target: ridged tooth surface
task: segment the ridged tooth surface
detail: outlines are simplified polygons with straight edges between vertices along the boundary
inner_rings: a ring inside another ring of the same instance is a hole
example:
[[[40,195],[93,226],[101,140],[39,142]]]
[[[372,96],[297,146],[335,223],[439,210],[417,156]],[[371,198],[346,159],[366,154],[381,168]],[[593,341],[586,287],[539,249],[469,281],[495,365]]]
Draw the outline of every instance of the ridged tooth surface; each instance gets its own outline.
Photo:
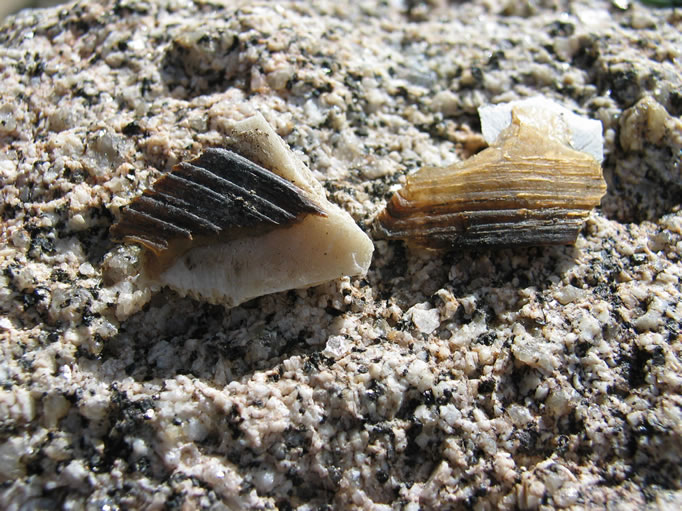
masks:
[[[532,127],[521,125],[518,120],[502,133],[495,144],[467,160],[445,168],[425,168],[407,178],[407,184],[394,195],[378,218],[378,230],[388,239],[402,239],[419,246],[438,249],[463,247],[568,244],[574,243],[584,219],[600,201],[606,190],[600,165],[592,156],[570,148]]]
[[[121,212],[121,219],[110,231],[114,240],[138,243],[146,247],[144,270],[146,275],[184,295],[226,306],[234,306],[261,295],[291,289],[308,287],[348,275],[364,274],[368,270],[373,250],[372,242],[355,223],[349,214],[327,200],[323,189],[309,170],[289,149],[261,115],[256,115],[235,124],[225,143],[243,155],[225,149],[209,149],[193,161],[179,164]]]
[[[265,230],[299,221],[304,215],[311,214],[326,216],[323,210],[305,195],[302,190],[279,176],[231,151],[223,149],[209,149],[194,161],[177,165],[172,172],[156,181],[152,187],[123,210],[121,220],[111,228],[111,234],[115,240],[139,242],[160,256],[177,240],[191,241],[198,237],[218,236],[246,228]]]

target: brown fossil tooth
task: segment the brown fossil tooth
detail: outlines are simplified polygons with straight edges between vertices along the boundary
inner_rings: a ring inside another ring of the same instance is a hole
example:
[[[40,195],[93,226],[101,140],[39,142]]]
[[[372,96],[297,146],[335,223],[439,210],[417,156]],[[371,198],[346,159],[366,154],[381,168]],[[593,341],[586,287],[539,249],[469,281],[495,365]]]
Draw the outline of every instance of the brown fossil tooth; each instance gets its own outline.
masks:
[[[196,160],[179,164],[121,211],[121,220],[111,227],[110,234],[115,241],[138,243],[146,247],[145,268],[147,275],[181,293],[211,302],[233,306],[266,293],[311,286],[343,276],[365,273],[370,265],[373,245],[348,214],[328,201],[321,186],[259,114],[235,124],[226,144],[244,155],[228,149],[208,149]]]
[[[394,195],[378,218],[378,232],[389,239],[402,239],[411,244],[428,248],[443,249],[489,246],[518,246],[560,244],[571,244],[575,242],[583,221],[600,201],[606,190],[600,165],[592,155],[574,149],[533,125],[523,122],[521,116],[512,111],[511,122],[500,134],[495,143],[475,156],[446,168],[424,168],[407,178],[407,184]]]

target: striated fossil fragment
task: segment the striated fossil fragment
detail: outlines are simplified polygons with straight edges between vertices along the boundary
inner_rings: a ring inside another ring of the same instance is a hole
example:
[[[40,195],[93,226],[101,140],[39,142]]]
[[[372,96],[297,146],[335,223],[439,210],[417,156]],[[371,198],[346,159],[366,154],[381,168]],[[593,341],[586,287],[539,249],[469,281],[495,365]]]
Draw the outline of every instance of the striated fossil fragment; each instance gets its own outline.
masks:
[[[153,252],[149,259],[155,274],[167,269],[178,253],[184,252],[193,246],[209,243],[214,239],[236,239],[298,222],[307,214],[327,215],[301,189],[272,172],[227,149],[210,148],[194,161],[177,164],[172,173],[161,178],[125,209],[119,222],[112,227],[111,232],[115,239],[131,242],[138,242]]]
[[[346,275],[365,274],[369,266],[374,246],[348,214],[328,201],[321,186],[259,114],[236,124],[225,149],[208,149],[198,158],[190,162],[181,163],[123,210],[120,221],[111,228],[112,239],[138,243],[147,248],[145,268],[149,276],[181,293],[211,302],[233,306],[258,296],[284,290],[311,286]]]
[[[407,184],[394,195],[378,218],[378,232],[390,239],[402,239],[412,244],[428,248],[443,249],[485,246],[504,246],[570,244],[575,242],[583,221],[600,201],[606,190],[599,161],[602,157],[601,124],[597,121],[587,121],[546,100],[534,99],[503,105],[480,111],[483,133],[487,140],[494,139],[490,147],[464,161],[445,168],[424,168],[407,178]]]

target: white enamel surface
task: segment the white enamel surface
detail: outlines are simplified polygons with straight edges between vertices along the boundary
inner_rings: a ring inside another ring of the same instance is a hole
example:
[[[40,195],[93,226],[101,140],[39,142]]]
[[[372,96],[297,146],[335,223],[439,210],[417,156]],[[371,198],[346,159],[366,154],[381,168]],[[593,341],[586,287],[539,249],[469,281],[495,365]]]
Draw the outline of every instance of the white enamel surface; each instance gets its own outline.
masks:
[[[479,108],[482,132],[485,139],[491,145],[496,141],[500,133],[512,123],[512,111],[522,123],[538,128],[549,136],[577,150],[591,155],[600,163],[603,159],[603,146],[602,125],[600,121],[588,119],[579,116],[567,109],[551,101],[541,97],[535,97],[496,105],[487,105]]]
[[[177,261],[160,277],[163,283],[182,293],[213,302],[233,306],[262,295],[292,289],[309,287],[347,275],[365,274],[369,266],[373,249],[372,242],[357,226],[348,214],[336,208],[326,217],[310,216],[300,223],[287,228],[279,229],[255,238],[246,238],[222,244],[192,249]]]

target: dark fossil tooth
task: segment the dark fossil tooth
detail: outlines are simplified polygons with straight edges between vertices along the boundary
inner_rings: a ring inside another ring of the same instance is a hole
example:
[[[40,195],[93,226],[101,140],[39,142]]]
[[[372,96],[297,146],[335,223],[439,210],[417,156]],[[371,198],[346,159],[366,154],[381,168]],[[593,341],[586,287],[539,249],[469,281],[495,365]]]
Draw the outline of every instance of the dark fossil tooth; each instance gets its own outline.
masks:
[[[234,124],[226,141],[229,149],[209,149],[193,161],[179,164],[122,211],[120,221],[110,229],[113,240],[138,243],[147,248],[144,268],[146,275],[182,294],[232,307],[257,296],[284,290],[311,286],[347,275],[365,274],[371,261],[373,245],[348,214],[327,200],[322,186],[259,114]]]
[[[549,115],[546,110],[540,113],[523,106],[512,110],[509,124],[490,147],[469,159],[446,168],[424,168],[407,178],[407,184],[394,195],[378,218],[378,232],[388,239],[401,239],[418,246],[437,249],[464,248],[482,246],[508,246],[566,244],[574,243],[584,220],[599,202],[606,189],[600,165],[592,155],[569,147],[564,140],[573,138],[580,126],[566,126],[564,111]],[[544,131],[526,120],[529,115],[547,115],[550,127]],[[560,133],[555,137],[552,133],[553,128]]]
[[[306,214],[327,215],[301,189],[274,173],[229,150],[212,148],[207,150],[198,158],[188,163],[180,163],[168,174],[154,183],[152,187],[123,210],[121,220],[111,228],[111,234],[114,240],[139,242],[160,257],[176,242],[189,241],[208,236],[218,236],[226,239],[238,237],[256,230],[261,232],[298,221]]]

